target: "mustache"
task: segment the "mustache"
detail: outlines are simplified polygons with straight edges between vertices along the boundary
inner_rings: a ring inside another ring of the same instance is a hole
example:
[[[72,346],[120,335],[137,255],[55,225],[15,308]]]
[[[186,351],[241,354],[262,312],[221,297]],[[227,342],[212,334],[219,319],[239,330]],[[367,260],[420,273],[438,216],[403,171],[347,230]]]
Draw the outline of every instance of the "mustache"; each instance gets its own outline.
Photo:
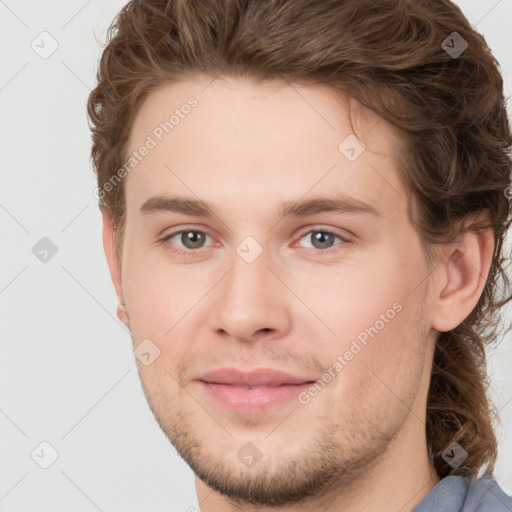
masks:
[[[311,373],[320,375],[330,366],[321,362],[314,353],[302,354],[293,353],[280,347],[261,347],[240,348],[211,352],[206,348],[200,351],[196,350],[186,354],[177,366],[177,376],[180,381],[185,381],[192,375],[207,368],[230,367],[228,366],[255,368],[262,367],[269,367],[294,372]],[[272,342],[276,345],[280,342]]]

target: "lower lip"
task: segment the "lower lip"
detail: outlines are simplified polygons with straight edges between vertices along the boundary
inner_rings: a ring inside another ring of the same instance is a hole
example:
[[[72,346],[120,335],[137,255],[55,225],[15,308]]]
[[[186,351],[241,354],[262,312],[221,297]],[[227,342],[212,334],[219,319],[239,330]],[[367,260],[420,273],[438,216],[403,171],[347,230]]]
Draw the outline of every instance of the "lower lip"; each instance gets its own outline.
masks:
[[[261,413],[295,399],[296,401],[299,394],[304,391],[312,385],[312,383],[280,385],[276,387],[249,389],[223,384],[215,384],[202,381],[198,382],[206,392],[224,406],[239,413]]]

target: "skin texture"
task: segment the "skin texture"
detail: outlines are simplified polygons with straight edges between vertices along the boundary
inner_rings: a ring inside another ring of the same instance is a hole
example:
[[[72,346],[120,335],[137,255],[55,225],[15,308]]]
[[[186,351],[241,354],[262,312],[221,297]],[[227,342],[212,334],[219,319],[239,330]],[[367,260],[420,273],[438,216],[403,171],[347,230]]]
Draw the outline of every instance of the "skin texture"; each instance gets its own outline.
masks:
[[[392,153],[400,148],[392,127],[351,100],[324,87],[309,87],[281,82],[256,83],[243,79],[218,78],[214,81],[198,78],[165,86],[148,97],[135,119],[127,152],[141,147],[155,128],[193,95],[198,103],[124,179],[127,213],[122,257],[115,253],[115,235],[108,210],[103,210],[105,252],[120,304],[119,318],[129,327],[135,348],[148,337],[161,353],[148,367],[137,360],[139,374],[148,402],[162,429],[195,472],[198,496],[202,512],[241,510],[252,511],[411,510],[439,480],[430,464],[425,429],[425,410],[436,331],[453,329],[472,311],[482,290],[494,246],[491,232],[468,232],[455,243],[438,249],[435,263],[429,268],[419,236],[408,219],[408,194],[399,180]],[[296,399],[262,413],[238,413],[211,399],[197,379],[206,372],[222,367],[235,367],[244,371],[270,367],[316,382],[331,368],[331,379],[305,404]],[[380,214],[320,212],[303,217],[278,214],[285,203],[316,198],[332,198],[341,193],[375,207]],[[141,214],[140,207],[150,198],[161,193],[210,202],[215,215],[208,217],[172,212]],[[352,162],[337,147],[355,129],[367,148]],[[365,329],[378,324],[377,331],[338,371],[333,366]],[[203,243],[191,244],[179,234],[163,242],[163,237],[184,229],[207,234]],[[249,235],[257,242],[247,247],[252,255],[258,246],[263,252],[250,264],[236,250]],[[261,458],[249,468],[236,456],[246,444]],[[321,235],[326,228],[336,236]],[[349,123],[349,105],[355,125]]]

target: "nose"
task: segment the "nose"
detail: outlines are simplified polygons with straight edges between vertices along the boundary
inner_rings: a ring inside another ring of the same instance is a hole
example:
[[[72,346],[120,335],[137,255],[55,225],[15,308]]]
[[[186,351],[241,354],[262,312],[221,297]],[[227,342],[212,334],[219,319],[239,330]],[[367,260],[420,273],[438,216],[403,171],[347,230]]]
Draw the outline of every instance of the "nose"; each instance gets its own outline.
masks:
[[[243,342],[254,341],[258,339],[279,338],[284,337],[289,331],[291,327],[290,304],[292,300],[290,293],[276,275],[275,265],[271,265],[267,255],[265,250],[256,260],[250,264],[234,251],[231,269],[216,287],[211,299],[213,303],[213,312],[209,317],[211,322],[210,326],[217,335]]]

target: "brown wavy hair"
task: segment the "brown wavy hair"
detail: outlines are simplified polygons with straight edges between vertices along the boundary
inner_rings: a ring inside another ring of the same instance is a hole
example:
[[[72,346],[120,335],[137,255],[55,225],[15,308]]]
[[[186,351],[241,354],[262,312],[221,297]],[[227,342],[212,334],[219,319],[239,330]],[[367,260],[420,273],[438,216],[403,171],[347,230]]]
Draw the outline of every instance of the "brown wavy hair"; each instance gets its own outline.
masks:
[[[246,77],[261,81],[276,79],[293,83],[326,85],[351,96],[397,128],[405,149],[396,156],[399,174],[410,195],[410,219],[422,237],[429,263],[433,247],[457,237],[456,222],[486,211],[488,223],[464,225],[463,229],[492,228],[496,246],[484,290],[474,310],[456,329],[438,334],[427,403],[426,433],[434,465],[441,478],[454,471],[442,458],[442,452],[455,440],[468,452],[468,457],[455,473],[477,476],[481,470],[492,475],[497,455],[497,442],[494,430],[498,414],[488,395],[489,384],[486,367],[486,347],[500,339],[500,308],[511,299],[503,244],[510,224],[511,134],[499,65],[482,36],[473,28],[457,6],[445,0],[132,0],[122,9],[109,28],[97,75],[97,85],[90,95],[87,105],[93,144],[91,154],[100,190],[126,161],[126,147],[132,125],[143,101],[159,86],[200,75]],[[101,198],[100,207],[110,209],[116,231],[116,242],[120,259],[126,210],[123,182]],[[468,45],[460,56],[450,55],[444,48],[454,47],[453,31],[458,33]]]

